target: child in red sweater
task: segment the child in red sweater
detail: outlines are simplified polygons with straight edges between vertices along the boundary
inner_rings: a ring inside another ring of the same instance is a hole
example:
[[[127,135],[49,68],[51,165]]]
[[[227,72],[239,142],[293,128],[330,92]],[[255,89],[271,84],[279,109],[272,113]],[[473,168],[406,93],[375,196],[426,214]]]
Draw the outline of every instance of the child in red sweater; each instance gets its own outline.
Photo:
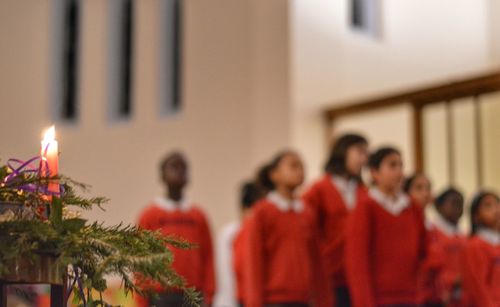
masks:
[[[314,218],[314,225],[318,233],[320,243],[322,259],[327,275],[330,290],[335,293],[337,307],[349,307],[351,303],[345,275],[344,254],[345,232],[345,223],[348,216],[352,211],[358,199],[367,194],[367,189],[361,179],[361,173],[368,160],[368,144],[366,139],[362,136],[354,134],[346,134],[339,138],[334,144],[325,168],[325,175],[313,184],[303,196],[306,203]]]
[[[432,203],[433,199],[432,190],[432,186],[430,181],[424,174],[420,173],[416,173],[406,179],[403,188],[404,192],[406,193],[420,205],[424,210],[427,205]]]
[[[234,239],[232,246],[233,257],[231,265],[234,271],[235,277],[236,290],[234,293],[236,300],[238,306],[243,306],[245,301],[245,289],[246,289],[244,276],[248,259],[245,254],[245,241],[248,230],[247,232],[248,217],[250,216],[251,210],[256,203],[265,196],[265,190],[256,183],[252,183],[253,189],[252,187],[253,192],[247,200],[247,205],[243,211],[242,223],[240,228]],[[225,306],[219,306],[222,307],[230,307],[230,305]]]
[[[148,207],[144,209],[139,218],[139,227],[150,230],[157,230],[166,235],[172,235],[185,239],[189,242],[197,245],[198,248],[187,250],[172,248],[174,255],[173,267],[179,275],[185,278],[188,286],[193,287],[201,292],[205,304],[211,304],[215,286],[214,265],[213,260],[212,241],[207,220],[204,213],[196,205],[184,199],[184,189],[188,182],[188,168],[187,161],[181,153],[172,153],[165,158],[160,165],[161,177],[167,192],[165,197],[161,197],[153,201]],[[184,302],[183,294],[174,289],[161,289],[157,287],[156,291],[160,292],[159,296],[150,302],[142,299],[140,305],[153,306],[182,306]]]
[[[238,305],[243,307],[245,300],[245,290],[246,288],[244,283],[245,281],[244,277],[246,264],[245,261],[245,246],[246,224],[244,220],[240,230],[236,236],[233,243],[233,258],[232,265],[234,270],[236,285],[236,290],[234,294]]]
[[[217,278],[218,282],[218,292],[215,297],[214,307],[234,307],[243,302],[243,284],[242,280],[244,265],[244,255],[242,255],[242,241],[244,225],[245,220],[254,204],[265,195],[262,190],[254,181],[250,181],[243,184],[241,188],[241,200],[240,205],[241,215],[239,221],[230,223],[223,230],[219,238],[218,247],[218,274]]]
[[[422,212],[418,204],[402,192],[403,164],[399,151],[393,148],[387,147],[378,150],[370,156],[369,163],[375,186],[369,191],[369,195],[359,200],[357,205],[349,219],[346,234],[346,264],[349,287],[354,306],[359,307],[392,306],[417,306],[417,279],[419,267],[425,255],[426,235]]]
[[[500,203],[497,195],[490,192],[481,192],[473,199],[470,211],[472,230],[472,236],[468,241],[465,248],[464,275],[463,281],[465,306],[484,307],[500,307]]]
[[[437,214],[428,232],[429,242],[428,252],[426,261],[421,273],[421,280],[420,284],[421,288],[420,299],[423,305],[428,307],[441,306],[463,306],[462,297],[462,272],[463,254],[466,241],[465,237],[461,234],[458,228],[458,223],[463,213],[464,201],[463,195],[456,189],[450,188],[441,193],[436,199],[434,204]]]
[[[246,224],[252,208],[261,199],[266,196],[267,192],[258,182],[258,178],[256,178],[253,182],[249,182],[246,189],[243,190],[242,201],[243,205],[242,208],[242,219],[240,228],[233,241],[232,248],[233,258],[231,264],[234,271],[236,288],[233,294],[236,299],[236,305],[243,306],[245,299],[245,295],[244,274],[247,263],[245,261],[245,239],[247,231]],[[259,169],[257,177],[264,171],[267,171],[267,166],[262,167],[264,168]],[[229,307],[233,305],[226,304],[225,306],[219,306],[222,307]]]
[[[296,306],[305,307],[314,302],[316,306],[330,306],[332,302],[325,287],[325,279],[319,266],[320,259],[319,250],[309,219],[306,215],[303,202],[296,198],[296,190],[303,183],[304,173],[302,161],[295,152],[285,151],[275,157],[262,173],[260,180],[263,186],[271,191],[266,198],[255,204],[245,226],[245,243],[244,251],[246,264],[243,278],[245,287],[245,307],[279,306]]]

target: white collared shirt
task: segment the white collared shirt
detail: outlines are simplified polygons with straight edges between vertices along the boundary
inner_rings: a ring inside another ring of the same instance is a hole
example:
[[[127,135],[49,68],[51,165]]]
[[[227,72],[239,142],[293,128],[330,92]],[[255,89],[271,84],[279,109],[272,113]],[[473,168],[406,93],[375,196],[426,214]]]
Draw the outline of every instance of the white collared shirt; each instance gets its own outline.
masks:
[[[154,201],[153,203],[159,207],[165,210],[170,212],[171,211],[179,210],[183,212],[187,212],[191,208],[190,204],[187,200],[183,199],[177,202],[171,199],[164,197],[157,197]]]
[[[235,295],[236,291],[236,277],[233,268],[233,247],[234,241],[241,229],[241,224],[239,220],[228,224],[223,228],[219,235],[217,242],[217,252],[216,256],[217,264],[217,288],[216,286],[217,291],[214,297],[214,301],[213,306],[218,307],[234,307],[238,306],[237,299]]]
[[[426,230],[429,231],[433,230],[435,227],[435,226],[428,218],[424,216],[424,225]]]
[[[477,232],[477,236],[488,243],[495,246],[500,244],[500,232],[498,231],[493,230],[485,228],[480,228]]]
[[[292,210],[296,212],[300,212],[303,211],[304,207],[303,202],[299,199],[295,199],[291,201],[286,199],[277,192],[273,191],[274,192],[270,192],[267,196],[267,199],[273,203],[278,208],[282,211],[286,212],[287,211]]]
[[[454,236],[461,235],[459,231],[458,226],[451,223],[445,219],[439,214],[437,214],[434,219],[433,222],[434,227],[438,229],[440,231],[449,236]]]
[[[356,202],[356,197],[358,185],[358,182],[354,179],[347,180],[341,176],[333,175],[332,177],[332,181],[342,196],[347,208],[350,210],[354,209]]]
[[[377,188],[371,188],[369,191],[369,195],[381,205],[385,210],[393,215],[397,216],[407,208],[410,204],[410,200],[408,196],[401,191],[395,199],[394,199],[384,194]]]

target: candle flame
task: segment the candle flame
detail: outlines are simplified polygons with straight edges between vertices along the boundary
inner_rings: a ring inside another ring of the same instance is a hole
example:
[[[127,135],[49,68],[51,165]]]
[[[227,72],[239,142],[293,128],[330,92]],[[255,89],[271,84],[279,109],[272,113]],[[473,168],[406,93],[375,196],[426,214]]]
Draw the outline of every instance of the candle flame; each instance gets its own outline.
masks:
[[[54,141],[55,139],[55,127],[54,125],[45,131],[44,136],[44,141]]]

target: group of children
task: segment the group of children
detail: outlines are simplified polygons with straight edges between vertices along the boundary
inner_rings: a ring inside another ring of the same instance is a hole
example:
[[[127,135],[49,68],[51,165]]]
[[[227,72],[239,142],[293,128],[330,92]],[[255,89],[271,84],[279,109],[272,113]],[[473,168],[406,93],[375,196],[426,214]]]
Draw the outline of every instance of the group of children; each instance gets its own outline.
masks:
[[[139,225],[147,229],[158,230],[165,234],[175,234],[199,245],[199,249],[186,251],[174,249],[174,268],[203,295],[204,304],[219,307],[243,306],[263,307],[352,306],[358,307],[461,306],[500,307],[500,200],[494,192],[479,192],[470,205],[471,236],[462,235],[458,229],[458,223],[464,211],[464,196],[457,190],[449,188],[433,200],[430,181],[421,173],[404,180],[402,155],[396,148],[384,147],[369,153],[368,141],[362,135],[349,134],[340,136],[334,144],[325,167],[325,174],[302,193],[298,193],[304,181],[304,167],[299,155],[292,151],[285,151],[278,154],[259,171],[257,179],[244,185],[242,189],[242,220],[225,228],[218,245],[218,289],[215,293],[214,255],[207,220],[199,208],[186,200],[182,192],[187,182],[187,162],[181,154],[171,154],[161,163],[162,178],[167,187],[167,196],[156,200],[141,214]],[[182,294],[174,289],[156,289],[161,294],[151,301],[140,298],[144,306],[182,306]],[[437,213],[432,222],[426,219],[424,213],[425,206],[433,202]],[[368,185],[363,182],[362,171],[369,168],[372,182]]]

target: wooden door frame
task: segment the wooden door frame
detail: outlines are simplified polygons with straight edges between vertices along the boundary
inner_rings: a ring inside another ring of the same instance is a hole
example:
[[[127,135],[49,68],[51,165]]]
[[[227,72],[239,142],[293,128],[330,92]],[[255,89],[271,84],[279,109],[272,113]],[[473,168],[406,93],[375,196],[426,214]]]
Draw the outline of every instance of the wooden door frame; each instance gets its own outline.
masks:
[[[397,92],[379,97],[369,99],[354,101],[348,101],[344,103],[334,102],[340,107],[335,107],[324,110],[324,115],[326,131],[330,131],[335,119],[349,115],[372,111],[404,104],[411,104],[413,111],[413,141],[415,149],[415,167],[416,171],[423,171],[424,161],[424,154],[422,112],[424,107],[428,105],[447,102],[467,97],[475,97],[475,101],[480,96],[489,93],[500,91],[500,70],[479,75],[455,80],[409,90]],[[480,157],[478,156],[478,165],[481,165]]]

